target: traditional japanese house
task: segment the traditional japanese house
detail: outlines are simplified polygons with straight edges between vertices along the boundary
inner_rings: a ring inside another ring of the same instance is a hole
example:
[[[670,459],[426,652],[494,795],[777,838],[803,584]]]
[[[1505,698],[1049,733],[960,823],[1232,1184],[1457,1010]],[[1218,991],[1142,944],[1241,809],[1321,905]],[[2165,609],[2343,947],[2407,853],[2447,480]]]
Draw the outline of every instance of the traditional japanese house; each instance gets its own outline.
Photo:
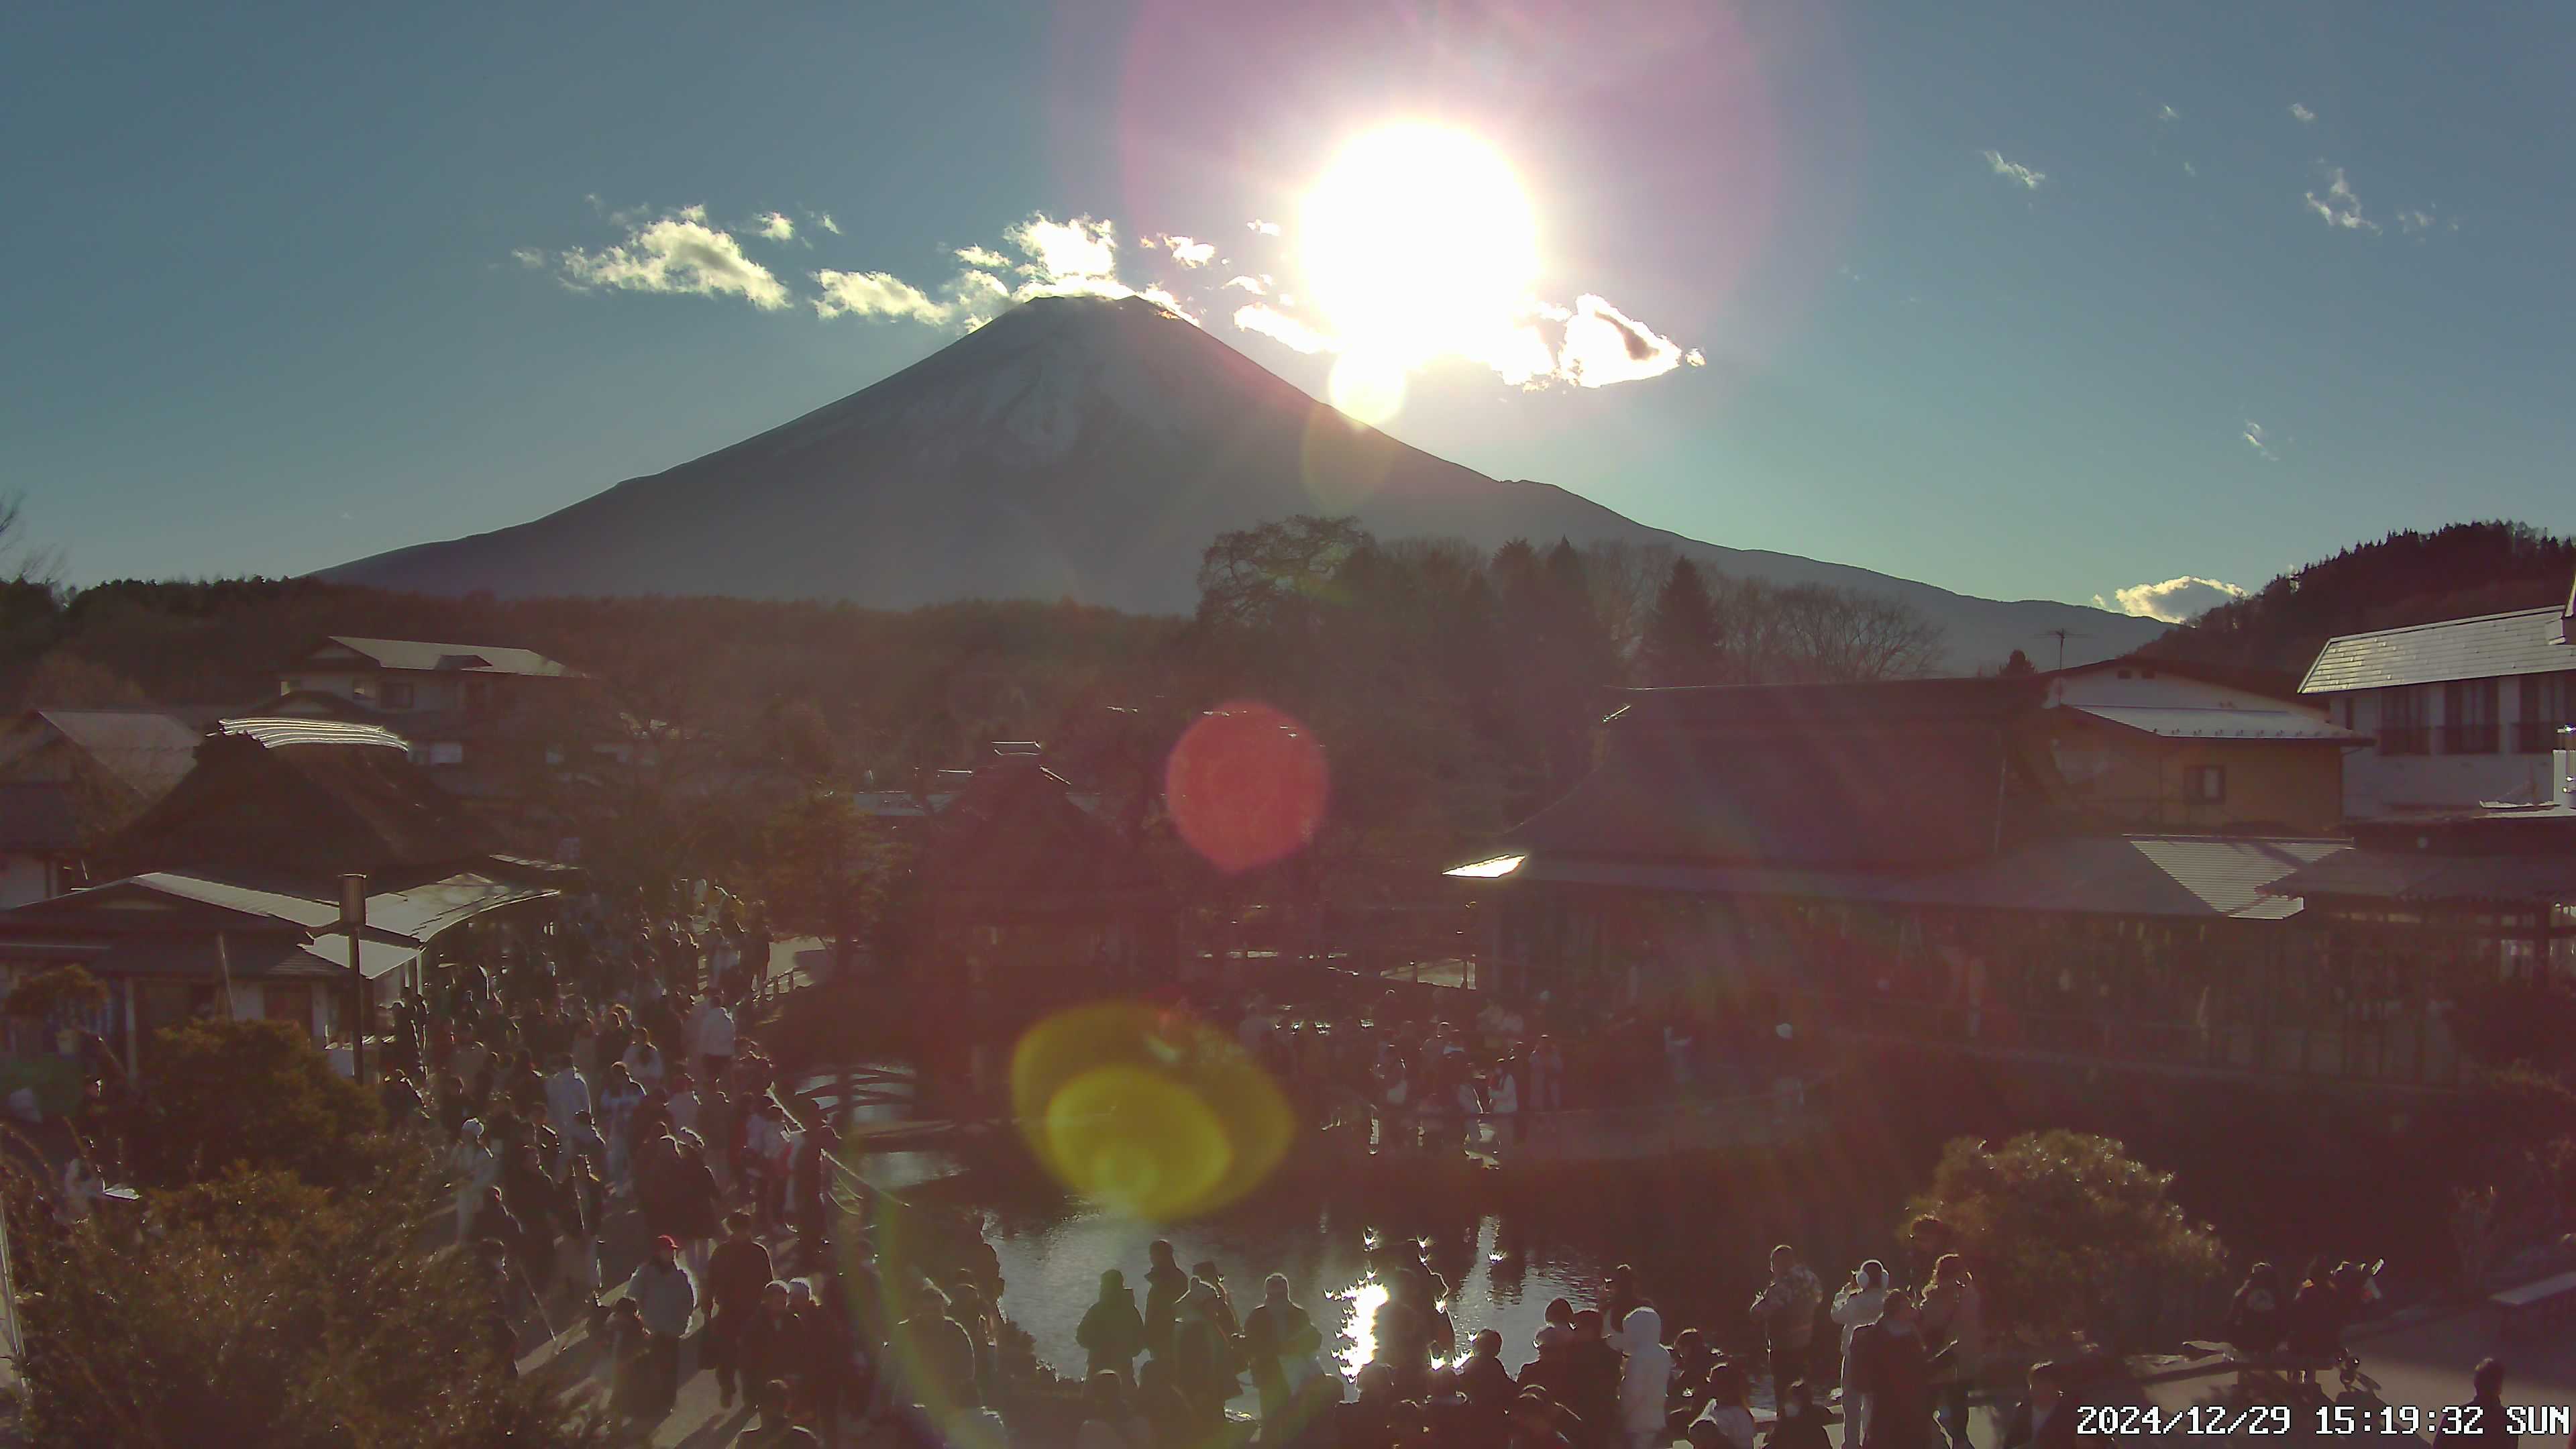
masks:
[[[1488,857],[1450,871],[1492,899],[1491,981],[1508,996],[1547,997],[1560,1011],[1607,1011],[1630,1003],[1752,1030],[1777,1021],[1946,1042],[1982,1052],[2187,1072],[2342,1072],[2299,1032],[2327,1026],[2273,986],[2331,971],[2318,936],[2292,928],[2300,902],[2264,887],[2350,849],[2347,840],[2319,834],[2107,831],[2057,765],[2068,728],[2046,677],[1626,692],[1601,729],[1599,767],[1568,796],[1502,836]]]
[[[497,853],[489,833],[411,763],[409,742],[379,727],[308,720],[228,720],[200,747],[194,767],[165,797],[96,850],[102,884],[0,913],[0,975],[9,979],[67,964],[79,964],[111,988],[109,1005],[79,1021],[12,1024],[15,1049],[46,1051],[63,1028],[95,1031],[133,1069],[149,1069],[143,1050],[153,1031],[197,1016],[219,1014],[303,1021],[320,1041],[349,1034],[350,942],[341,917],[342,876],[365,876],[367,915],[356,962],[372,1006],[418,980],[424,954],[454,927],[505,912],[545,914],[571,878],[563,867]]]

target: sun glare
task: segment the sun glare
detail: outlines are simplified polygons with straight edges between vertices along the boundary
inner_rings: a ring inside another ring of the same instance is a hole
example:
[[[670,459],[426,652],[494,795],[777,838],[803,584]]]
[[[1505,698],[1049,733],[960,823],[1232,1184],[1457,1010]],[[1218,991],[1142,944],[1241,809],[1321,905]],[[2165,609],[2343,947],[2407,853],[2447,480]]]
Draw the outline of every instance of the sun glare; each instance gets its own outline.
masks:
[[[1363,417],[1391,413],[1402,400],[1402,374],[1437,357],[1453,355],[1489,360],[1512,355],[1521,342],[1538,268],[1536,230],[1529,202],[1512,170],[1490,147],[1462,132],[1430,125],[1408,125],[1372,133],[1347,146],[1306,199],[1298,242],[1308,292],[1343,345],[1333,385],[1335,403]]]

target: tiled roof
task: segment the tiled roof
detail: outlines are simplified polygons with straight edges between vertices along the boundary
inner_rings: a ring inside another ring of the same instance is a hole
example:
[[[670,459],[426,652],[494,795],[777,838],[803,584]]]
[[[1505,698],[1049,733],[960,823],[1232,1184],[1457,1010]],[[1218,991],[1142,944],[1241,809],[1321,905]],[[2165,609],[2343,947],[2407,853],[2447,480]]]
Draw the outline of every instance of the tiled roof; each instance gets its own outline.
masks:
[[[577,672],[530,649],[332,635],[328,642],[356,651],[386,669],[413,671],[438,671],[558,677],[573,675]]]
[[[2376,849],[2354,849],[2270,883],[2269,891],[2309,896],[2436,902],[2576,903],[2576,857],[2565,853],[2521,855],[2456,856]]]
[[[2576,647],[2564,642],[2562,609],[2547,607],[2337,637],[2326,643],[2301,684],[2301,694],[2313,694],[2576,669]]]
[[[2305,711],[2147,706],[2069,705],[2071,709],[2107,722],[2163,738],[2268,740],[2365,744],[2371,737],[2336,725]]]

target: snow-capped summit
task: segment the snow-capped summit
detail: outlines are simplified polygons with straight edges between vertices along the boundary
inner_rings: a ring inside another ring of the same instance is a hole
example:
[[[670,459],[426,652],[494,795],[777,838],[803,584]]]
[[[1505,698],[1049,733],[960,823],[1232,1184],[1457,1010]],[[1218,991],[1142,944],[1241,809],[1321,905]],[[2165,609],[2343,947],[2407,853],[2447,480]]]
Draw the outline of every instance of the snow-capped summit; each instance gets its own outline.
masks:
[[[2069,648],[2069,662],[2121,653],[2158,631],[2151,623],[2061,604],[1982,601],[1851,567],[1701,544],[1643,525],[1551,484],[1498,482],[1350,420],[1196,327],[1142,298],[1056,297],[1025,302],[899,374],[755,437],[512,528],[378,555],[327,571],[333,579],[436,594],[486,590],[505,596],[663,593],[847,600],[887,608],[979,597],[1067,598],[1149,613],[1192,608],[1199,554],[1217,533],[1299,513],[1353,513],[1382,537],[1450,535],[1490,548],[1511,538],[1667,542],[1719,571],[1781,582],[1819,582],[1902,598],[1948,630],[1954,664],[1992,664],[2052,627],[2073,626],[2092,648]]]

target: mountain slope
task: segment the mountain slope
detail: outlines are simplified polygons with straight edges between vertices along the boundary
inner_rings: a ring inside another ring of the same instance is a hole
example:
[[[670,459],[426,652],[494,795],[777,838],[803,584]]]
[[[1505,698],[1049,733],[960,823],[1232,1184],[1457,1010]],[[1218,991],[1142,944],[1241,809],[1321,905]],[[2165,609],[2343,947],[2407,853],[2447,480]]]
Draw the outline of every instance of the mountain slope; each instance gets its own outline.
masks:
[[[1199,553],[1218,532],[1296,513],[1354,513],[1379,536],[1454,535],[1489,549],[1511,538],[1665,542],[1721,572],[1783,583],[1821,582],[1903,600],[1948,630],[1953,666],[1995,665],[2017,646],[2043,662],[2042,632],[2069,628],[2068,663],[2125,653],[2162,630],[2151,622],[2053,602],[1982,600],[1852,567],[1687,541],[1546,483],[1501,483],[1350,421],[1216,339],[1138,299],[1053,298],[1025,304],[893,377],[739,444],[609,490],[523,526],[381,554],[327,571],[324,577],[416,592],[519,596],[653,593],[836,599],[897,608],[971,597],[1067,597],[1139,612],[1187,612]]]

